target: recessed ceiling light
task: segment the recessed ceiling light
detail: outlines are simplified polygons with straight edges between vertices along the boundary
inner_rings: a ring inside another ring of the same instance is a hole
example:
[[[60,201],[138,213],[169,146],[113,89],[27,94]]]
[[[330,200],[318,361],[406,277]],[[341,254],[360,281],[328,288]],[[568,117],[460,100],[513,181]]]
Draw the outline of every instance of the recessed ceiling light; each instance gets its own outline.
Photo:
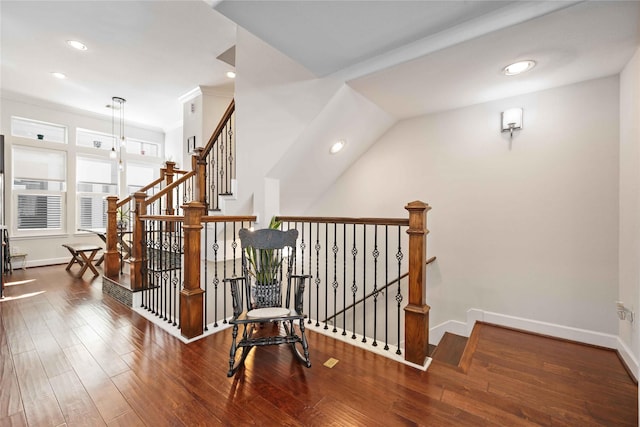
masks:
[[[236,77],[236,73],[232,71],[228,71],[226,74],[227,77],[232,79]]]
[[[343,140],[340,140],[336,142],[331,146],[330,151],[331,154],[335,154],[342,150],[346,144],[347,143]]]
[[[56,78],[61,79],[65,79],[66,77],[67,76],[63,73],[59,72],[52,72],[51,74]]]
[[[70,46],[78,50],[83,50],[81,51],[87,50],[87,46],[82,43],[82,42],[74,40],[67,40],[66,43]]]
[[[529,70],[533,68],[536,64],[536,62],[532,60],[523,60],[525,61],[520,61],[509,65],[503,68],[503,73],[508,76],[520,74]]]

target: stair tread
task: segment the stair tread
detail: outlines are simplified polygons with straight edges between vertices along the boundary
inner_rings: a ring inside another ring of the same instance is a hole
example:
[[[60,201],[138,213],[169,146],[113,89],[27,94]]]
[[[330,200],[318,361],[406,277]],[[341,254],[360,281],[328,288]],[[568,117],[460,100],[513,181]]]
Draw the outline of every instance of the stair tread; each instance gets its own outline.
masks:
[[[436,348],[433,352],[431,357],[435,360],[452,365],[458,366],[469,338],[462,336],[446,332]]]

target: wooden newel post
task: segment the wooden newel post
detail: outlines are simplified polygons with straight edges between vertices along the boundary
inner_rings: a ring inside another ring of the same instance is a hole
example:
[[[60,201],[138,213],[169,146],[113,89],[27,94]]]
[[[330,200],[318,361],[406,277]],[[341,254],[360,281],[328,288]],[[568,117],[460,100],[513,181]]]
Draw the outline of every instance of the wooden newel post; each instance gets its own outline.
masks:
[[[428,355],[429,335],[429,312],[430,308],[426,303],[426,237],[428,233],[426,219],[426,214],[430,209],[428,204],[416,200],[404,207],[409,211],[409,228],[407,232],[409,236],[409,299],[408,304],[405,308],[405,360],[419,365],[423,365]]]
[[[201,218],[205,210],[204,204],[196,201],[192,201],[183,206],[184,214],[184,223],[183,227],[184,233],[184,286],[180,294],[180,322],[181,332],[183,336],[189,339],[203,334],[203,308],[204,290],[200,288],[201,231],[203,227],[201,223]]]
[[[107,218],[106,241],[104,268],[104,273],[107,278],[116,278],[119,276],[120,266],[120,258],[117,247],[117,206],[118,196],[106,196],[107,204]]]
[[[166,161],[166,167],[164,172],[166,187],[172,184],[174,180],[175,171],[175,162],[170,161]],[[174,215],[174,207],[173,192],[168,192],[166,198],[166,215]]]
[[[193,156],[193,170],[197,172],[196,176],[196,180],[195,193],[193,199],[200,202],[205,205],[207,204],[206,197],[206,166],[207,164],[206,159],[202,158],[202,153],[205,149],[201,147],[197,147]]]
[[[143,288],[144,281],[142,275],[142,265],[144,257],[144,248],[142,243],[144,231],[144,223],[139,217],[146,214],[146,205],[145,203],[146,193],[142,192],[137,192],[133,194],[135,209],[133,216],[132,227],[132,238],[130,264],[130,282],[132,291],[139,290]]]

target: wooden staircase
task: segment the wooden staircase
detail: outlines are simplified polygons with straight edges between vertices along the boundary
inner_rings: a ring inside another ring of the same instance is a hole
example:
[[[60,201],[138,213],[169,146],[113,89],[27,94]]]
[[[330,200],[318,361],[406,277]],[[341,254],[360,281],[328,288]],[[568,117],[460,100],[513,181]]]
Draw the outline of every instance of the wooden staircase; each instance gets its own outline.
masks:
[[[454,368],[462,372],[467,372],[474,352],[477,346],[479,325],[478,323],[474,328],[469,338],[451,333],[446,332],[440,341],[437,346],[429,345],[429,355],[434,362]]]

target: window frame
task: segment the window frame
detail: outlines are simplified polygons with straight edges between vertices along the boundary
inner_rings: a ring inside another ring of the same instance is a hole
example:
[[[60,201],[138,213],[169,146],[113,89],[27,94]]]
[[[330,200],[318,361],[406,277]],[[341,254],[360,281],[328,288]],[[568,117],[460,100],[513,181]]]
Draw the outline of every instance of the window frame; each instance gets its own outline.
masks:
[[[29,145],[25,145],[13,144],[11,148],[12,161],[11,170],[11,185],[10,183],[12,205],[11,209],[12,225],[11,230],[13,235],[17,237],[47,236],[67,234],[67,205],[68,173],[68,151],[45,147],[36,147]],[[63,162],[63,173],[64,179],[39,180],[45,182],[57,182],[61,183],[59,190],[27,189],[16,188],[15,185],[16,180],[30,180],[38,181],[38,179],[17,174],[15,162],[15,150],[33,151],[42,152],[53,152],[61,155]],[[20,221],[19,202],[20,196],[32,196],[57,197],[60,201],[60,228],[19,228]]]
[[[77,230],[83,230],[106,228],[107,224],[106,207],[106,196],[118,194],[118,176],[119,172],[116,160],[104,156],[92,155],[81,153],[75,153],[76,166],[75,175],[76,192],[75,226]],[[95,161],[108,164],[111,169],[110,174],[112,178],[110,182],[84,181],[79,180],[80,159],[86,159],[90,161]],[[99,198],[102,202],[103,213],[102,218],[103,222],[102,225],[83,225],[83,210],[82,198],[90,198],[93,202]],[[104,190],[111,185],[113,192],[97,191],[85,191],[80,189],[82,184],[87,184],[93,186],[102,186]]]

